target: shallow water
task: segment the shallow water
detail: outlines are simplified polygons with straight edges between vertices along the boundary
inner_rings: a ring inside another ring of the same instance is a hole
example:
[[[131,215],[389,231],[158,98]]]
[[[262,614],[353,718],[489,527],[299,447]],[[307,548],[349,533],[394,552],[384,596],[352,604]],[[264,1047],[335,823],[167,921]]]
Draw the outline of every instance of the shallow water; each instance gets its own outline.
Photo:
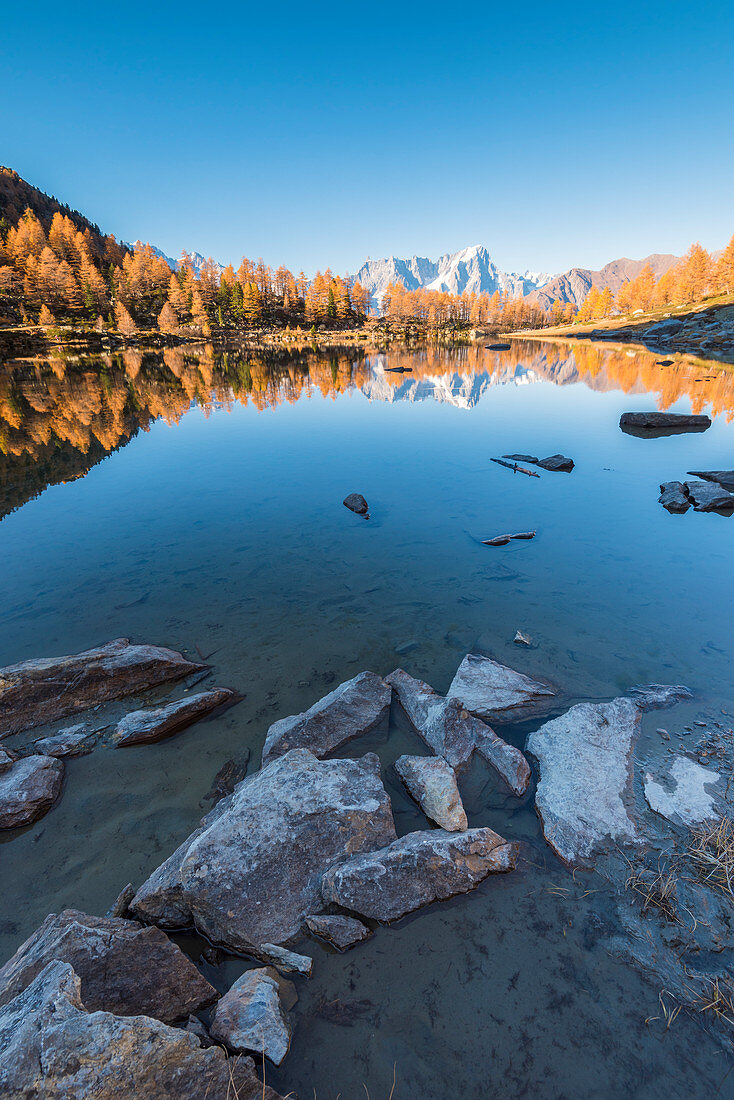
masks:
[[[657,503],[658,485],[693,470],[734,467],[734,374],[684,358],[662,370],[648,353],[518,342],[509,353],[470,349],[376,355],[226,355],[209,348],[79,361],[15,362],[0,370],[0,552],[0,666],[34,656],[74,652],[121,635],[210,656],[213,684],[235,687],[247,696],[239,705],[158,745],[115,751],[102,747],[68,763],[63,798],[36,826],[1,837],[0,961],[51,912],[67,905],[104,913],[124,883],[141,881],[198,823],[214,776],[225,761],[250,749],[254,768],[270,721],[302,709],[365,667],[384,674],[399,664],[444,692],[462,656],[473,647],[559,684],[569,701],[609,698],[641,681],[685,682],[697,691],[697,701],[665,717],[670,730],[734,703],[731,675],[734,520],[706,513],[671,516]],[[614,928],[614,911],[601,880],[566,872],[542,840],[531,797],[514,800],[479,762],[461,783],[470,819],[525,842],[520,868],[468,895],[405,919],[342,957],[311,943],[316,976],[300,984],[292,1050],[271,1082],[321,1100],[388,1097],[395,1071],[397,1098],[684,1096],[734,1095],[734,1076],[718,1044],[684,1014],[666,1031],[655,986],[606,952],[603,935]],[[660,407],[711,412],[715,423],[705,433],[644,440],[620,432],[620,413]],[[509,451],[546,455],[560,451],[574,458],[574,472],[525,478],[489,461]],[[386,763],[420,743],[399,724],[349,750],[377,749]],[[426,825],[387,770],[400,833]],[[641,765],[662,752],[653,715],[646,717],[636,757]],[[481,546],[482,538],[536,528],[536,539],[499,548]],[[234,959],[204,970],[223,989],[244,966]],[[370,502],[369,522],[346,511],[340,501],[355,490]],[[535,649],[512,645],[517,628],[533,636]],[[530,725],[507,734],[521,745]],[[122,708],[94,716],[100,726]]]

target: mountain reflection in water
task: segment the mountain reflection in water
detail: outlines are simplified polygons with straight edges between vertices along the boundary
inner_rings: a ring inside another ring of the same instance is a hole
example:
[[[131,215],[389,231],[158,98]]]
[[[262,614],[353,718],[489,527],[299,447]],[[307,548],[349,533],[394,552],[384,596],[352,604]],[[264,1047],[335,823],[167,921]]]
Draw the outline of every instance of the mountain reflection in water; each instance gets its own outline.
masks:
[[[330,398],[358,390],[370,400],[389,402],[432,400],[470,409],[495,385],[526,385],[541,381],[560,385],[583,384],[593,390],[653,395],[657,409],[665,410],[682,397],[690,398],[692,411],[731,418],[734,411],[734,373],[716,363],[681,357],[670,367],[660,367],[653,353],[592,345],[517,340],[509,351],[494,352],[478,346],[370,352],[359,349],[338,352],[275,350],[232,352],[206,345],[192,345],[151,352],[132,350],[101,356],[14,360],[0,365],[0,519],[53,485],[76,479],[160,418],[175,424],[194,406],[209,408],[251,404],[260,410],[295,401],[317,390]],[[404,368],[405,374],[385,370],[388,361],[391,368]]]

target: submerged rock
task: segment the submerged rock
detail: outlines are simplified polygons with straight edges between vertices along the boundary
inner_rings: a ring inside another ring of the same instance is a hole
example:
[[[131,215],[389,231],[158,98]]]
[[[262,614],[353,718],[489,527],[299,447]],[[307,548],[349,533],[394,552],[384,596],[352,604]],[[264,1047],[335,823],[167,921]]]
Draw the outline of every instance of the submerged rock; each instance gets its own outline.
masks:
[[[0,738],[44,723],[61,719],[72,713],[166,682],[178,679],[206,667],[188,661],[179,653],[169,649],[147,645],[131,645],[127,639],[118,639],[99,647],[75,655],[31,660],[0,669]]]
[[[144,919],[170,927],[192,925],[213,942],[251,953],[260,943],[285,944],[299,934],[305,916],[323,910],[319,888],[322,872],[351,854],[380,847],[396,837],[390,802],[381,780],[379,758],[371,753],[358,760],[345,759],[318,761],[307,749],[293,749],[244,781],[205,818],[203,824],[143,885],[131,903],[131,910]]]
[[[706,430],[711,426],[711,419],[706,415],[675,414],[652,411],[646,412],[624,413],[620,418],[619,426],[622,431],[628,434],[646,437],[662,436],[684,432],[698,432]]]
[[[198,693],[160,707],[144,709],[129,713],[119,722],[113,735],[117,748],[160,741],[182,730],[217,708],[236,699],[236,693],[228,689],[219,689],[211,691]]]
[[[637,686],[630,689],[629,694],[633,696],[638,707],[644,711],[667,708],[675,705],[680,702],[692,699],[694,694],[684,685],[673,685],[651,684]]]
[[[311,957],[302,955],[274,944],[265,943],[259,945],[257,952],[259,958],[270,964],[282,973],[297,973],[307,976],[311,975],[313,961]]]
[[[729,492],[734,493],[734,469],[727,471],[689,471],[690,475],[704,480],[714,482],[721,486],[721,488]]]
[[[719,773],[704,767],[685,756],[676,756],[666,780],[673,785],[669,791],[648,773],[645,777],[644,788],[646,800],[653,810],[669,820],[674,821],[678,820],[689,826],[699,824],[717,817],[716,800],[705,788],[721,779]]]
[[[487,725],[468,711],[459,699],[440,697],[428,684],[412,677],[403,670],[398,668],[386,678],[393,687],[411,724],[427,746],[438,756],[443,757],[453,769],[466,764],[476,749],[518,796],[524,794],[530,780],[530,769],[521,751],[505,742]]]
[[[487,657],[469,653],[460,664],[446,697],[457,699],[468,711],[487,722],[499,724],[516,722],[547,713],[558,701],[555,692],[546,684],[535,681],[524,675]]]
[[[92,751],[93,746],[90,739],[92,734],[82,723],[60,731],[55,735],[37,740],[33,746],[35,752],[45,755],[57,757],[75,756],[87,754]]]
[[[29,824],[39,819],[50,809],[60,793],[64,772],[64,763],[50,756],[32,755],[13,762],[10,768],[0,774],[0,829],[14,828]]]
[[[383,849],[355,856],[326,872],[322,881],[322,892],[325,899],[368,918],[389,922],[429,903],[470,891],[490,874],[512,870],[516,864],[517,846],[508,842],[488,827],[451,834],[441,830],[415,832],[402,837]]]
[[[217,999],[217,992],[182,951],[160,929],[118,918],[100,918],[71,908],[49,916],[0,970],[0,1006],[12,999],[28,986],[50,961],[57,959],[70,964],[81,981],[81,995],[88,1011],[104,1010],[120,1015],[148,1015],[169,1023],[195,1012]]]
[[[263,765],[294,748],[306,748],[318,758],[326,756],[350,741],[368,732],[382,722],[388,715],[392,694],[390,685],[373,672],[365,671],[344,683],[314,704],[305,712],[278,720],[269,728],[263,751]]]
[[[734,494],[730,493],[714,482],[699,480],[701,481],[685,481],[684,486],[688,496],[693,503],[694,510],[702,512],[729,512],[734,511]]]
[[[569,864],[583,862],[608,844],[634,842],[637,838],[636,829],[627,807],[632,797],[632,748],[640,727],[641,709],[629,699],[619,698],[610,702],[597,704],[583,703],[576,705],[563,715],[547,723],[529,736],[525,749],[539,761],[540,775],[536,795],[536,806],[546,840],[561,858]]]
[[[338,915],[309,915],[305,920],[306,926],[313,935],[325,940],[333,946],[342,951],[370,937],[372,933],[363,923],[355,918]]]
[[[70,964],[56,960],[46,966],[27,989],[0,1009],[0,1095],[9,1098],[46,1098],[52,1100],[120,1100],[124,1097],[143,1097],[148,1100],[223,1100],[235,1090],[241,1100],[281,1100],[277,1093],[261,1084],[251,1059],[229,1060],[221,1048],[202,1049],[198,1039],[190,1033],[145,1016],[120,1017],[104,1011],[89,1013],[81,1000],[80,981]]]
[[[265,1056],[276,1065],[281,1065],[290,1045],[291,1029],[281,1007],[278,992],[278,984],[263,968],[244,972],[217,1004],[210,1026],[210,1034],[213,1038],[224,1042],[229,1049],[239,1053],[255,1052]]]
[[[360,493],[351,493],[343,501],[344,506],[357,514],[366,516],[369,519],[369,508],[366,500]]]
[[[451,831],[462,831],[467,829],[468,824],[454,772],[445,760],[439,757],[430,758],[405,755],[395,761],[394,767],[409,792],[419,804],[426,816],[444,830]]]
[[[658,499],[658,503],[662,504],[670,513],[683,514],[692,506],[685,485],[679,481],[672,481],[665,483],[660,483],[660,490],[661,494]]]

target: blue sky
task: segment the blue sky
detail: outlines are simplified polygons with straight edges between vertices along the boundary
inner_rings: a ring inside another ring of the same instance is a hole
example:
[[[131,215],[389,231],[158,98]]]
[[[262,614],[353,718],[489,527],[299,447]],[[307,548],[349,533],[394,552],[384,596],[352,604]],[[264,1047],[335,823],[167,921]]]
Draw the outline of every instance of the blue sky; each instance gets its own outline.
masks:
[[[503,269],[562,270],[574,265],[596,267],[619,256],[683,250],[696,238],[708,248],[721,247],[734,232],[734,4],[690,2],[477,4],[233,4],[60,5],[42,1],[29,8],[15,3],[4,12],[0,47],[1,161],[124,239],[147,238],[174,255],[184,246],[235,263],[243,253],[310,273],[318,267],[353,272],[367,255],[436,255],[476,243],[485,244]]]

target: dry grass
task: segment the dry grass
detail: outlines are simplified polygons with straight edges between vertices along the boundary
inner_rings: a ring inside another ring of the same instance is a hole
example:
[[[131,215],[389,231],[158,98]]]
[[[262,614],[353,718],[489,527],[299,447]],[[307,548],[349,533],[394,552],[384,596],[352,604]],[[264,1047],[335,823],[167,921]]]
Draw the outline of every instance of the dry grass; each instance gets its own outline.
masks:
[[[643,912],[655,907],[667,920],[673,923],[679,923],[680,919],[674,905],[675,891],[677,878],[670,866],[663,866],[659,863],[657,869],[645,867],[633,868],[625,883],[626,889],[631,890],[643,898]]]
[[[690,1007],[701,1013],[712,1013],[719,1021],[724,1022],[734,1027],[734,987],[729,979],[717,978],[706,978],[702,987],[698,990],[691,990],[691,998]]]
[[[688,859],[692,864],[699,878],[704,884],[718,889],[734,901],[734,822],[729,818],[724,817],[717,821],[705,824],[691,830],[691,841],[686,852]]]

